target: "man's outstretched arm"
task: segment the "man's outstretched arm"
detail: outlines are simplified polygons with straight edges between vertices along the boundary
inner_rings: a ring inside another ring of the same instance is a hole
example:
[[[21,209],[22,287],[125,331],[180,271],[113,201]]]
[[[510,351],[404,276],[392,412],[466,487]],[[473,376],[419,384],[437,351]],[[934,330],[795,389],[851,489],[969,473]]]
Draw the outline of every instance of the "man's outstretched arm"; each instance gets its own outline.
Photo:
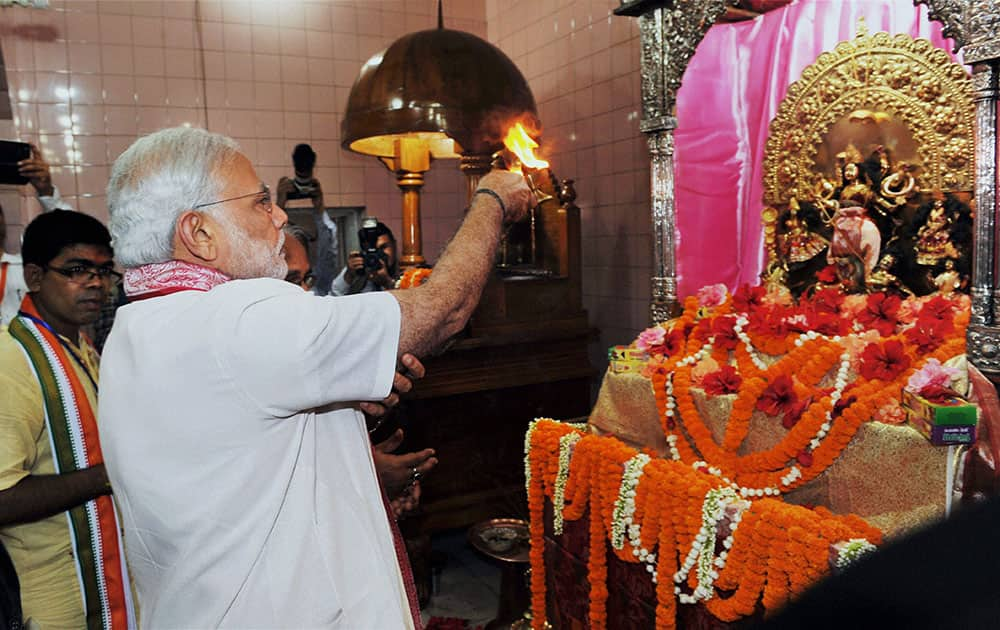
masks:
[[[522,175],[503,171],[493,171],[482,178],[465,219],[435,266],[433,275],[421,287],[391,292],[400,304],[401,316],[399,355],[410,353],[421,356],[438,347],[462,329],[477,305],[494,263],[496,250],[504,225],[521,219],[535,201]]]

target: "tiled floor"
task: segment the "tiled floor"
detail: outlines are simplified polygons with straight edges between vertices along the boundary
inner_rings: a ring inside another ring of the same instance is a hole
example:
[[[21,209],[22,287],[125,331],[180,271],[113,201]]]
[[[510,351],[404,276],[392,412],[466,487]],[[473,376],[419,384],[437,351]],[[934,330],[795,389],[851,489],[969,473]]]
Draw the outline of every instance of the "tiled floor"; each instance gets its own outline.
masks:
[[[499,566],[479,553],[467,542],[465,529],[438,533],[432,537],[432,545],[437,557],[443,560],[443,566],[439,571],[435,571],[433,596],[427,607],[422,610],[424,624],[432,617],[458,618],[469,620],[469,628],[484,625],[495,617],[497,611],[501,574]]]

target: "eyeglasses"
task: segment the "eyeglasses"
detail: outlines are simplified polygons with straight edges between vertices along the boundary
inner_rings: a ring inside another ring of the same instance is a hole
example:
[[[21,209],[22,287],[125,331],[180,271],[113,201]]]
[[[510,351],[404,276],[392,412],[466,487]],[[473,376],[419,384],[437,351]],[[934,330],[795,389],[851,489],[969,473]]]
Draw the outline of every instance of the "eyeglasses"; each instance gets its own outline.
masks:
[[[255,196],[261,197],[256,201],[256,205],[266,213],[271,214],[273,209],[271,196],[269,187],[265,184],[261,184],[261,190],[251,193],[216,201],[194,205],[191,209],[197,209]]]
[[[72,282],[79,284],[85,284],[91,282],[95,277],[100,279],[103,282],[117,283],[122,278],[122,274],[109,267],[100,267],[89,265],[82,265],[78,264],[63,268],[55,267],[43,266],[43,269],[50,270],[60,274],[67,278]]]

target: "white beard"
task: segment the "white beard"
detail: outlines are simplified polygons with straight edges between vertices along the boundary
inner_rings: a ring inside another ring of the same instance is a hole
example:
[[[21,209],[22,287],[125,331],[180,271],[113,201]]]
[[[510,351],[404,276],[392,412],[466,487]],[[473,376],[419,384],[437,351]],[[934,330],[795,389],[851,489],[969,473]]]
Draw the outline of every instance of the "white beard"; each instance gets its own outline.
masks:
[[[218,217],[225,228],[230,242],[239,245],[233,248],[229,269],[223,270],[233,279],[273,278],[284,279],[287,274],[287,263],[284,257],[283,250],[285,239],[285,233],[280,230],[278,241],[274,247],[259,239],[253,239],[241,225],[231,222],[228,217]]]

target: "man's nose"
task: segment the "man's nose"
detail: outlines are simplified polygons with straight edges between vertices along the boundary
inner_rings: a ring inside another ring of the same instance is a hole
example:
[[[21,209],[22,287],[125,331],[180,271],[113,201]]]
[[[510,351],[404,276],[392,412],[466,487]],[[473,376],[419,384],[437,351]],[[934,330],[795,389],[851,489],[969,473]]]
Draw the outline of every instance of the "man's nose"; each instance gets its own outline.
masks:
[[[288,217],[285,211],[281,207],[276,204],[272,206],[271,218],[274,225],[277,229],[283,228],[288,221]]]

